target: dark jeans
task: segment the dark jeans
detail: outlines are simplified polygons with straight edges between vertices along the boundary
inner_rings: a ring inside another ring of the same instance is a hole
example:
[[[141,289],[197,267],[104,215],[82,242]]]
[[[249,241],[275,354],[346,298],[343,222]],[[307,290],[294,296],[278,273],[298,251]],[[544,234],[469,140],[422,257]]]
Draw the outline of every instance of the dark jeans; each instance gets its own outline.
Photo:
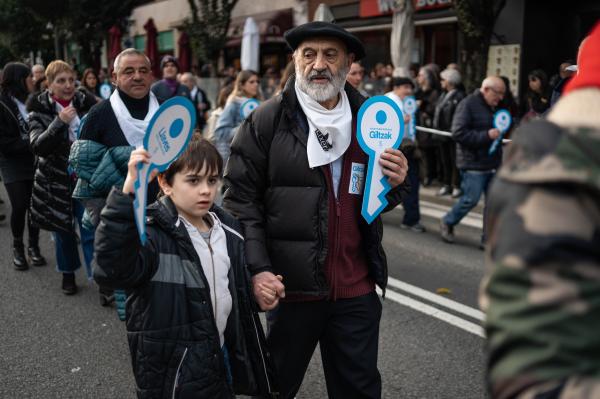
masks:
[[[317,344],[319,342],[327,389],[329,398],[337,399],[356,398],[381,398],[381,377],[377,367],[379,327],[382,307],[381,302],[376,293],[372,293],[355,298],[332,301],[281,302],[272,318],[272,323],[267,342],[278,372],[281,399],[293,399],[300,387],[307,368]]]
[[[445,141],[440,144],[440,155],[441,171],[442,175],[441,180],[442,184],[450,187],[457,188],[460,186],[460,175],[456,165],[456,143],[453,141]]]
[[[53,232],[55,246],[57,266],[57,271],[65,273],[74,273],[81,265],[79,254],[79,247],[76,233]],[[81,224],[84,208],[79,201],[72,199],[74,216],[79,226],[81,245],[86,265],[86,271],[89,279],[92,277],[92,269],[91,267],[94,254],[94,232],[84,228]]]
[[[420,180],[419,179],[419,161],[414,159],[413,156],[407,155],[408,165],[408,171],[407,176],[410,186],[410,191],[404,199],[402,203],[405,212],[402,223],[409,226],[417,224],[420,220],[419,193]]]
[[[26,220],[28,225],[28,230],[29,246],[37,246],[39,238],[39,228],[31,225],[30,220],[27,216],[31,200],[33,180],[26,180],[5,184],[11,206],[10,226],[13,239],[13,245],[19,247],[23,247],[23,237]]]
[[[495,171],[481,171],[461,170],[461,187],[463,194],[453,207],[443,218],[443,222],[451,226],[458,224],[466,214],[476,206],[483,193],[485,196],[485,202],[487,205],[487,193],[490,183],[495,175]],[[485,241],[485,204],[484,207],[484,224],[482,241]]]

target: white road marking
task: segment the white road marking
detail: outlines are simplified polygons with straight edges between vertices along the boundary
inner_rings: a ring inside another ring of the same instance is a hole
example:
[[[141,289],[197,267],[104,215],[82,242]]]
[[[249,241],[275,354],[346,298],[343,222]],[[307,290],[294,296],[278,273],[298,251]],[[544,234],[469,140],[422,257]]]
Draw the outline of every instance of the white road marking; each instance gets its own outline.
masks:
[[[485,314],[479,310],[462,304],[426,290],[410,284],[401,281],[391,277],[388,277],[388,285],[392,287],[406,292],[442,306],[480,321],[485,321]]]
[[[447,212],[450,209],[448,208],[439,209],[439,206],[433,207],[426,203],[426,201],[420,201],[420,213],[423,215],[438,219],[442,218]],[[469,214],[460,221],[460,224],[479,229],[483,229],[483,220],[481,216],[477,217]]]
[[[386,290],[386,298],[393,301],[425,314],[446,322],[472,334],[485,338],[484,330],[481,326],[465,320],[446,312],[403,295],[391,290]],[[378,287],[377,292],[381,293]]]

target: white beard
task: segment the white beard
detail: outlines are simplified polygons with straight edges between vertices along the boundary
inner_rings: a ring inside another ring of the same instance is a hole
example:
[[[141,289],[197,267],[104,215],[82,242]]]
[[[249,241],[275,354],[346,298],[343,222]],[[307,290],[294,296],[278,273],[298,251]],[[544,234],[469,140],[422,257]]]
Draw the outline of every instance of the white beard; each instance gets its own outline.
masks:
[[[349,67],[342,67],[335,76],[328,71],[326,71],[320,75],[326,75],[330,80],[325,84],[312,83],[310,77],[318,74],[315,70],[311,70],[308,77],[304,77],[302,69],[296,63],[295,68],[296,80],[300,89],[301,90],[314,100],[320,103],[330,100],[337,96],[344,87]]]

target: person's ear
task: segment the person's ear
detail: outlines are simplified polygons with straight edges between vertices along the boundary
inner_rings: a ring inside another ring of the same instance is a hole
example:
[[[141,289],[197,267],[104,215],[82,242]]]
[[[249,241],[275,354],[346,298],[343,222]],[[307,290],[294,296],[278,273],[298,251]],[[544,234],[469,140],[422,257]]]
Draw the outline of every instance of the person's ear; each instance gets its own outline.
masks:
[[[353,53],[349,53],[347,59],[347,64],[348,68],[350,68],[355,59],[355,54]]]
[[[157,178],[161,192],[168,196],[170,196],[172,192],[172,188],[168,183],[163,174],[158,174]]]

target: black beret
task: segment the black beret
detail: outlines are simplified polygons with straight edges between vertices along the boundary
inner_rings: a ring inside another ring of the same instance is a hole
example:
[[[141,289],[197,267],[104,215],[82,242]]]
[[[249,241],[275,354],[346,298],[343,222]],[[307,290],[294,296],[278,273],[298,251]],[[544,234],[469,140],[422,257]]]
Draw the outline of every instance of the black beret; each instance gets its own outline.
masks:
[[[405,77],[393,77],[392,80],[392,87],[397,87],[405,85],[410,85],[413,90],[415,86],[413,81],[409,78]]]
[[[365,56],[365,52],[363,44],[358,38],[339,26],[333,23],[318,21],[314,21],[296,27],[289,30],[284,33],[284,38],[292,50],[296,50],[303,41],[310,38],[319,37],[334,37],[342,41],[346,44],[348,52],[355,54],[355,60],[360,60]]]

